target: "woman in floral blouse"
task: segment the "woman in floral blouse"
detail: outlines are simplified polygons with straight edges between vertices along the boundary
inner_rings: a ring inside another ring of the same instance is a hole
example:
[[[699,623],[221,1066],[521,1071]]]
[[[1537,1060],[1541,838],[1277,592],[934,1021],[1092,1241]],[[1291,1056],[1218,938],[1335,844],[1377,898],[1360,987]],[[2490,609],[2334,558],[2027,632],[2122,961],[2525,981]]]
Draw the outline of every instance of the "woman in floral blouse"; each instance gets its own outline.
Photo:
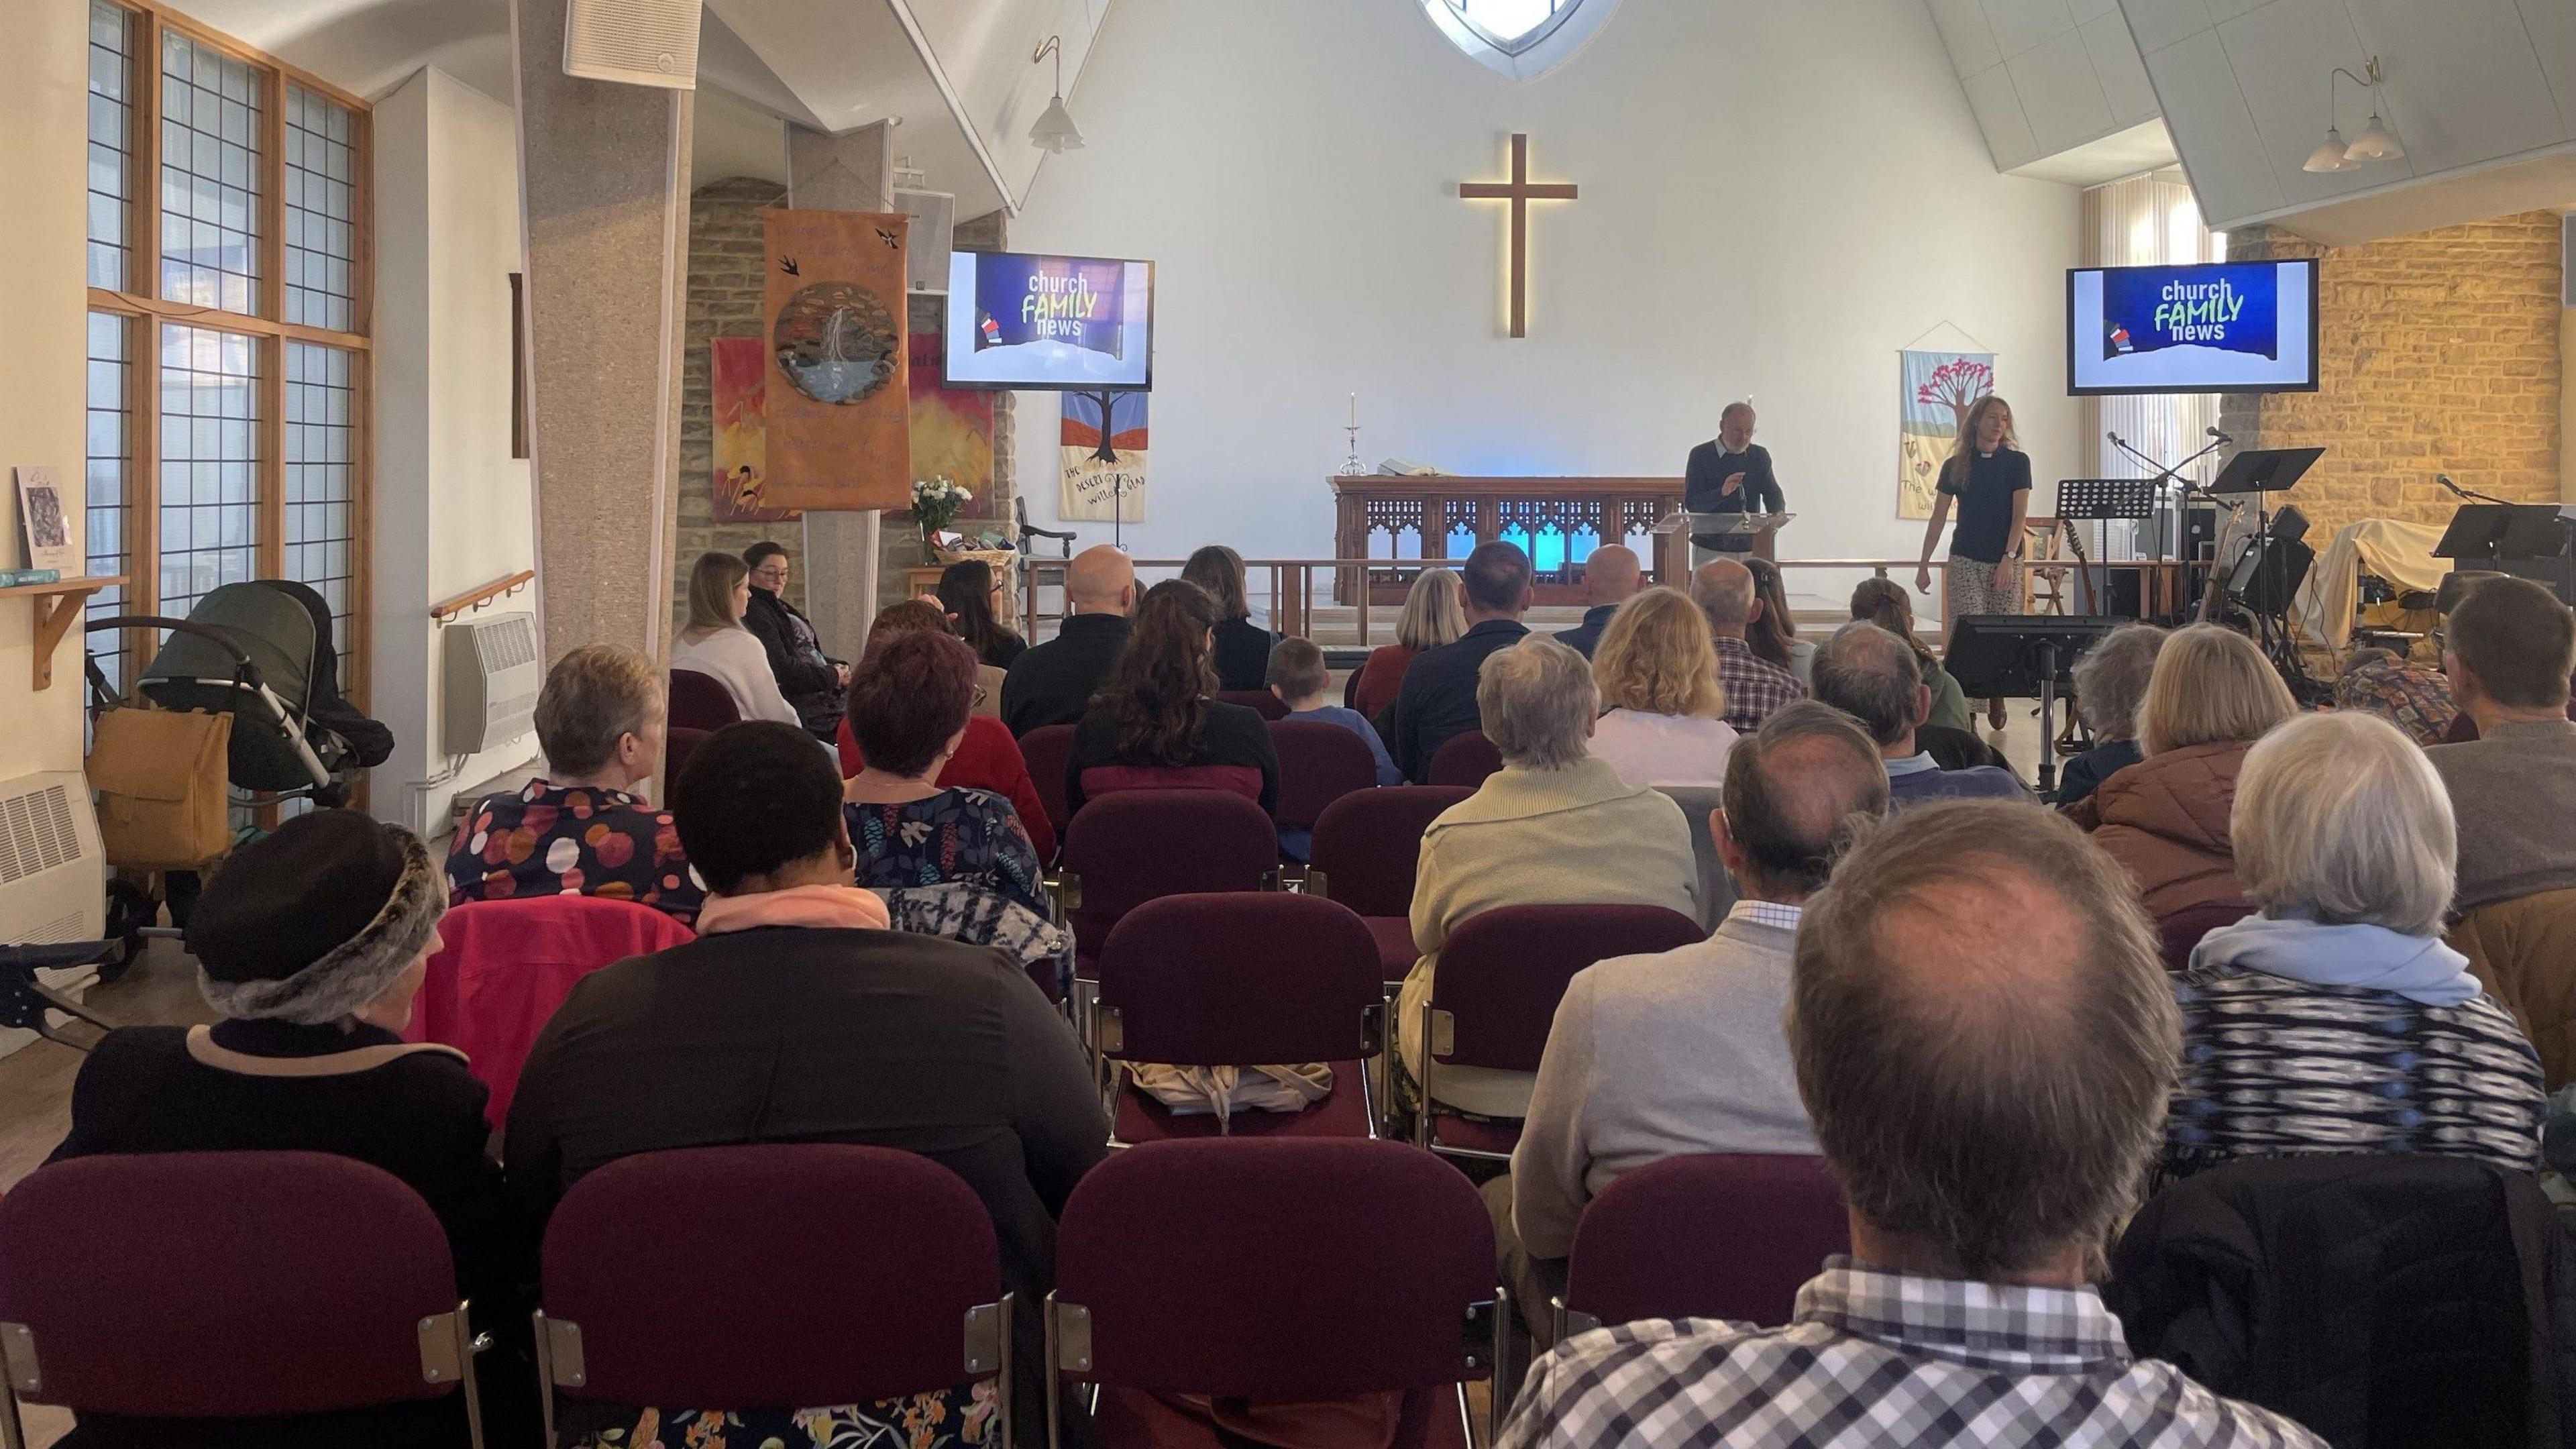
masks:
[[[451,904],[569,893],[637,902],[692,924],[706,892],[690,868],[668,811],[656,810],[630,791],[651,773],[663,750],[665,709],[660,674],[640,652],[596,643],[572,650],[551,668],[533,717],[549,773],[514,792],[491,795],[476,805],[459,828],[446,866]]]
[[[986,790],[936,784],[941,768],[963,740],[977,684],[977,661],[971,648],[952,635],[924,630],[899,632],[870,650],[850,689],[848,722],[866,767],[846,783],[844,811],[857,855],[856,884],[882,888],[958,883],[986,888],[1043,916],[1050,910],[1037,853],[1009,800]]]

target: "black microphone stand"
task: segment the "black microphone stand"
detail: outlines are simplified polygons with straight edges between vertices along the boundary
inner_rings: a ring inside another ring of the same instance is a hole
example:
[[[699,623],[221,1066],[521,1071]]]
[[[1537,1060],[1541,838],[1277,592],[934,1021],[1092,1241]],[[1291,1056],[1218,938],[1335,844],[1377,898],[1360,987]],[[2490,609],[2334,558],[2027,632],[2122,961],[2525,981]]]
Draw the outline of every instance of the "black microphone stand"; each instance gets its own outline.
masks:
[[[2176,504],[2173,534],[2170,544],[2172,558],[2167,558],[2167,541],[2160,536],[2158,542],[2157,562],[2177,562],[2188,565],[2191,561],[2180,556],[2188,526],[2188,504],[2195,487],[2191,480],[2180,476],[2180,470],[2213,453],[2234,440],[2221,437],[2172,466],[2163,465],[2112,433],[2105,433],[2113,445],[2146,467],[2156,470],[2150,480],[2161,488],[2167,485],[2179,486],[2182,495]],[[2184,594],[2189,596],[2189,574],[2187,566],[2183,574]],[[2176,602],[2187,608],[2187,598]]]

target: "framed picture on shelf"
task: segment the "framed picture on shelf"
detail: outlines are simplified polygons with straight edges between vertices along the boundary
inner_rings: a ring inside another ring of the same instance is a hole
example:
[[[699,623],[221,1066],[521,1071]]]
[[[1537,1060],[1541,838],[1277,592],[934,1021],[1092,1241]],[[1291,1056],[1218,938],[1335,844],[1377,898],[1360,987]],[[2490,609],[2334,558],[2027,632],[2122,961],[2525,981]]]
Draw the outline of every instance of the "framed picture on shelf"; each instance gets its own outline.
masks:
[[[56,570],[61,577],[70,577],[78,572],[80,556],[72,541],[68,515],[57,468],[38,465],[19,465],[15,471],[28,570]]]

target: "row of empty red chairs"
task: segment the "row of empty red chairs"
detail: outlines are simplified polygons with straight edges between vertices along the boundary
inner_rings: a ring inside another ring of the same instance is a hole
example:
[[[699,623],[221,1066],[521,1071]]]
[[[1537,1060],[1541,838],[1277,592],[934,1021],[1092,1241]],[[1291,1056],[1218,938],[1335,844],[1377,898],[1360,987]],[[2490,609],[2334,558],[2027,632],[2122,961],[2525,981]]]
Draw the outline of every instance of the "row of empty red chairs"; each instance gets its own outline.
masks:
[[[1505,1349],[1490,1222],[1474,1187],[1429,1156],[1397,1143],[1317,1140],[1170,1143],[1116,1155],[1082,1180],[1061,1215],[1054,1290],[1040,1310],[1046,1382],[1096,1387],[1095,1436],[1104,1444],[1218,1442],[1159,1402],[1158,1393],[1302,1403],[1378,1393],[1402,1396],[1395,1446],[1466,1442],[1464,1383],[1489,1378]],[[245,1152],[86,1158],[44,1168],[0,1202],[0,1341],[13,1443],[20,1400],[109,1416],[262,1418],[463,1397],[471,1430],[475,1345],[438,1221],[411,1190],[382,1170],[325,1154]],[[610,1164],[577,1183],[552,1215],[542,1245],[537,1339],[549,1423],[559,1400],[742,1411],[862,1403],[993,1380],[1008,1426],[1014,1305],[1001,1289],[994,1230],[966,1184],[927,1159],[871,1146],[784,1144],[653,1152]],[[1845,1243],[1840,1198],[1815,1159],[1706,1157],[1657,1163],[1614,1184],[1579,1224],[1563,1311],[1574,1323],[1688,1315],[1785,1322],[1796,1286]]]

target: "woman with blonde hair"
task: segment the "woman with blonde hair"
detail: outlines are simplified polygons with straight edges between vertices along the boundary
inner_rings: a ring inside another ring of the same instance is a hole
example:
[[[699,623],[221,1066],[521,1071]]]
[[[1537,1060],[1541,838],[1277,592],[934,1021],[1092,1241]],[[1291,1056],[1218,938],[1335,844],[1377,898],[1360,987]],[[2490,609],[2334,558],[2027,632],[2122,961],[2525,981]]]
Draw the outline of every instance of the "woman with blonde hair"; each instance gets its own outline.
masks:
[[[2446,786],[2421,750],[2385,720],[2362,712],[2302,716],[2274,729],[2246,754],[2231,811],[2239,876],[2260,913],[2203,935],[2174,985],[2184,1024],[2183,1067],[2168,1116],[2163,1168],[2177,1176],[2241,1157],[2307,1153],[2418,1152],[2475,1158],[2518,1171],[2536,1170],[2545,1088],[2540,1064],[2511,1013],[2483,991],[2466,958],[2440,938],[2455,889],[2455,820]]]
[[[2172,633],[2158,649],[2136,717],[2142,760],[2119,771],[2067,812],[2136,878],[2149,913],[2163,926],[2184,918],[2200,922],[2253,909],[2238,878],[2231,819],[2239,775],[2256,740],[2297,713],[2296,703],[2268,660],[2243,636],[2214,625],[2195,625]]]
[[[750,598],[749,570],[742,559],[730,553],[703,552],[692,568],[687,598],[687,619],[671,651],[671,668],[704,674],[722,683],[743,719],[773,720],[802,726],[802,719],[780,690],[763,644],[742,623]]]
[[[1630,786],[1723,786],[1728,753],[1739,733],[1721,720],[1725,701],[1704,616],[1688,595],[1660,585],[1641,592],[1621,606],[1603,633],[1591,667],[1604,712],[1595,724],[1590,753],[1609,764]]]
[[[1453,569],[1434,567],[1418,571],[1396,623],[1397,643],[1373,649],[1351,687],[1350,706],[1373,720],[1394,702],[1407,669],[1418,654],[1456,641],[1466,630],[1462,579]]]
[[[1946,648],[1953,644],[1956,619],[1965,616],[2018,614],[2022,612],[2021,559],[2032,477],[2029,457],[2019,449],[2010,405],[1991,392],[1973,402],[1962,416],[1955,444],[1939,475],[1915,581],[1916,591],[1929,594],[1931,556],[1956,498],[1959,516],[1944,570],[1943,628]],[[1999,730],[2004,726],[2003,701],[1989,700],[1991,724]]]

